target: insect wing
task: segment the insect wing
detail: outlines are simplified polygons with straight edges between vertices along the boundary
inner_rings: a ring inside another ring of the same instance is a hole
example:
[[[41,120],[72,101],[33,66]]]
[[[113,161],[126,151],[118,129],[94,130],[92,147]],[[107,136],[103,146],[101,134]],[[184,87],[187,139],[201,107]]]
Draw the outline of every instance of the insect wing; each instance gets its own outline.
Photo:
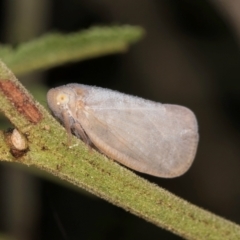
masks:
[[[129,167],[138,171],[161,177],[176,177],[186,172],[192,163],[195,156],[198,141],[197,124],[194,114],[188,109],[182,106],[158,103],[136,97],[130,96],[109,90],[99,88],[95,88],[92,93],[91,89],[85,99],[84,104],[88,107],[83,111],[81,109],[77,111],[77,119],[90,139],[99,150],[108,156]],[[109,92],[104,93],[104,91],[111,91]]]

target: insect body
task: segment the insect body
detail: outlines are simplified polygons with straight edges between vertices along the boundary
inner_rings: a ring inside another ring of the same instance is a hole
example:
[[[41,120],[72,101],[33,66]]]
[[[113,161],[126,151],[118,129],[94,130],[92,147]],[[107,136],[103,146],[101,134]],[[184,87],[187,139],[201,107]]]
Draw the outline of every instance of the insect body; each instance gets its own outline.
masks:
[[[166,104],[159,103],[107,89],[79,84],[69,84],[51,89],[50,89],[47,95],[48,104],[53,113],[64,125],[69,132],[72,131],[78,137],[88,144],[91,143],[95,145],[99,151],[124,165],[137,171],[156,176],[169,178],[179,176],[186,172],[192,164],[195,156],[198,143],[198,128],[196,118],[192,111],[185,107],[176,105]]]

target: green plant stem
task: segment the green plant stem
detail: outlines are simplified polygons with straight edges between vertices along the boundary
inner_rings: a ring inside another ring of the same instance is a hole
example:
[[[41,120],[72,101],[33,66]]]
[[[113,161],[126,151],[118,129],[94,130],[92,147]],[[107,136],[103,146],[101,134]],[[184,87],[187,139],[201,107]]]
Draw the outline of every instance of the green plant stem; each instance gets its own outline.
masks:
[[[41,120],[31,123],[25,115],[21,113],[6,95],[0,90],[0,109],[16,128],[27,137],[29,149],[22,157],[16,158],[10,154],[10,148],[2,131],[0,135],[0,158],[2,161],[19,162],[28,166],[33,165],[70,182],[138,216],[152,223],[175,233],[187,239],[214,239],[219,240],[224,239],[240,239],[240,227],[233,223],[195,206],[177,197],[165,190],[145,180],[123,167],[95,151],[87,147],[79,140],[73,136],[71,146],[68,146],[68,137],[66,132],[62,126],[39,104],[33,98],[3,63],[0,63],[0,83],[9,80],[23,93],[28,100],[34,104],[43,117]]]

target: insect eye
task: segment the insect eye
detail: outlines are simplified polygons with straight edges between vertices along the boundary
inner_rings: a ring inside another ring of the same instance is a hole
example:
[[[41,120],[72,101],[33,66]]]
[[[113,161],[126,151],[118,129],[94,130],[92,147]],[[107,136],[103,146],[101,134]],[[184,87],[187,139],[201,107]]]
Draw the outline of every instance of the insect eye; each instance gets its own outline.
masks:
[[[63,93],[59,93],[61,94],[58,94],[56,100],[57,100],[57,104],[60,105],[60,104],[64,104],[68,103],[69,99],[68,95]]]

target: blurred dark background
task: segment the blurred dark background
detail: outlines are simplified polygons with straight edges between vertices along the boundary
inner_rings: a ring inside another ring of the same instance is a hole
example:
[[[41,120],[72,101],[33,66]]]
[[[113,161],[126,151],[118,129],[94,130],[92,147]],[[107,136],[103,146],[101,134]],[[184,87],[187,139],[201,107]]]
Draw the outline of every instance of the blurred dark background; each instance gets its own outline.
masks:
[[[141,174],[143,177],[192,203],[230,220],[240,224],[240,81],[240,2],[232,0],[211,0],[207,1],[177,0],[120,0],[111,1],[107,0],[43,0],[39,1],[25,0],[8,1],[0,0],[0,42],[16,45],[42,35],[47,32],[58,31],[68,33],[81,30],[94,25],[129,24],[142,26],[146,31],[146,37],[130,48],[126,54],[108,56],[58,67],[44,72],[39,72],[19,77],[23,84],[39,97],[39,102],[46,104],[45,93],[51,87],[74,82],[100,86],[165,103],[173,103],[186,106],[193,110],[198,118],[200,135],[200,143],[194,164],[185,175],[174,179],[161,179]],[[175,240],[180,238],[94,196],[76,189],[49,176],[40,176],[29,169],[12,164],[0,163],[0,235],[5,239],[36,239],[166,239]],[[37,92],[41,84],[41,93]]]

